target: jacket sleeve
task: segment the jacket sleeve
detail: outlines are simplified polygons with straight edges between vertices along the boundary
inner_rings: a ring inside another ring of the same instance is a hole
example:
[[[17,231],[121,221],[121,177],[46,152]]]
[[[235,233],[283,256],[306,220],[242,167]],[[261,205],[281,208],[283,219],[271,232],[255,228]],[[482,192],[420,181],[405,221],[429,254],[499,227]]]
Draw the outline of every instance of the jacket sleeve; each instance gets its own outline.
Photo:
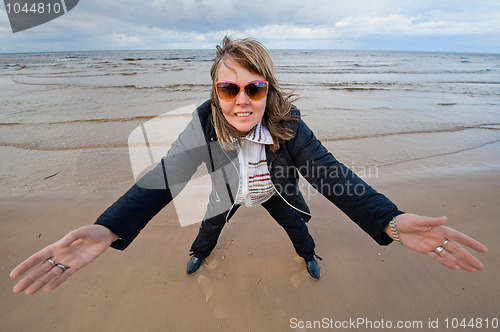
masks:
[[[118,240],[112,243],[113,248],[122,250],[127,247],[154,216],[180,193],[196,171],[199,165],[206,159],[207,149],[197,112],[195,111],[190,122],[172,145],[166,156],[150,171],[141,178],[120,198],[99,216],[95,223],[106,227],[119,236]]]
[[[302,120],[300,119],[296,125],[296,137],[290,141],[289,147],[296,166],[299,171],[310,184],[330,201],[338,207],[352,220],[356,223],[378,243],[382,245],[387,245],[393,241],[383,230],[392,218],[403,213],[386,197],[372,188],[347,167],[335,159],[333,155],[326,149]]]

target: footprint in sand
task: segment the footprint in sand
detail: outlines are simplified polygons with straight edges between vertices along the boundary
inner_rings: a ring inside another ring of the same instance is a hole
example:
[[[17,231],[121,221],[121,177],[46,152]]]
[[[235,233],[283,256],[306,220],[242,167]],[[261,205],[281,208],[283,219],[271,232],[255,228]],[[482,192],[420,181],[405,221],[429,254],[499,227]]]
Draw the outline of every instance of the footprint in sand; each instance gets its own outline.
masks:
[[[214,270],[217,266],[219,263],[219,258],[210,258],[206,264],[207,269],[210,270]]]
[[[298,288],[300,284],[301,280],[300,276],[299,276],[295,274],[291,276],[290,281],[294,287]]]
[[[317,260],[318,265],[320,269],[320,275],[323,276],[326,272],[326,271],[323,265],[320,260]],[[305,263],[303,258],[297,255],[295,255],[294,260],[298,263],[303,264]],[[305,269],[302,274],[303,277],[308,277],[309,275],[307,271],[307,269]],[[297,286],[295,285],[297,284],[292,281],[292,283],[296,288]],[[300,279],[297,275],[297,277],[299,281],[300,283]],[[294,278],[293,276],[292,278]]]
[[[227,312],[223,309],[219,307],[215,306],[217,307],[214,307],[213,312],[214,316],[219,319],[226,318],[228,316]]]
[[[210,300],[212,295],[213,295],[213,288],[209,286],[210,282],[209,278],[203,275],[199,275],[197,279],[198,282],[201,286],[202,284],[203,292],[205,295],[205,302],[210,304]],[[210,309],[215,317],[220,319],[225,318],[229,315],[227,313],[224,309],[217,305],[212,306],[214,307],[210,306]]]
[[[206,276],[202,275],[199,275],[197,279],[198,283],[204,286],[207,286],[209,284],[209,280]]]
[[[301,257],[297,255],[295,255],[294,260],[298,263],[303,263],[304,261],[305,260]]]
[[[206,276],[202,275],[200,275],[197,280],[199,284],[203,286],[203,291],[205,295],[205,301],[208,302],[213,293],[213,288],[208,286],[210,281]]]

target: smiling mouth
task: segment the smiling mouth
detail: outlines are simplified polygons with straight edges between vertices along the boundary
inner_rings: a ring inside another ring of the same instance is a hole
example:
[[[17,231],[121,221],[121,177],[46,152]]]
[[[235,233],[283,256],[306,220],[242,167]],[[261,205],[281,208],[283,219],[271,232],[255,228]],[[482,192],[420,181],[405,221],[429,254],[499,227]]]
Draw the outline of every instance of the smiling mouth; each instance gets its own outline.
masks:
[[[235,116],[240,117],[246,117],[251,115],[253,113],[249,112],[244,112],[246,113],[235,113]]]

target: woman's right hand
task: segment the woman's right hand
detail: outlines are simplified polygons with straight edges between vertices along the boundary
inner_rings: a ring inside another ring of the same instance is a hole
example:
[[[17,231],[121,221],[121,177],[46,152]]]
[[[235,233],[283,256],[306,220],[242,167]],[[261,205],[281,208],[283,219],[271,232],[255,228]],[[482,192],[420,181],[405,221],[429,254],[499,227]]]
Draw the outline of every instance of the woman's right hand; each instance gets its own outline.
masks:
[[[25,290],[25,294],[30,295],[36,292],[45,286],[47,290],[51,290],[55,288],[84,266],[91,262],[106,250],[118,237],[107,228],[101,225],[88,225],[75,230],[67,234],[63,238],[39,251],[21,263],[11,271],[10,276],[13,278],[20,276],[32,268],[34,268],[16,284],[13,289],[14,293],[19,293]],[[63,267],[56,265],[61,263]]]

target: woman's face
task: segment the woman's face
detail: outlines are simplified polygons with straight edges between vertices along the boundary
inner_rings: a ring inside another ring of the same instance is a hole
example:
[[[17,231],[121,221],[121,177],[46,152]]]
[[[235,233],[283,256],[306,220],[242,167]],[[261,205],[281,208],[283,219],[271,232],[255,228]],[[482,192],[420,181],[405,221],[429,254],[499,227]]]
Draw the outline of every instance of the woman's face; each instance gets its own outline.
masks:
[[[267,96],[259,101],[253,101],[248,98],[244,91],[240,91],[239,95],[233,101],[226,101],[218,98],[224,116],[229,123],[239,131],[243,137],[250,132],[259,122],[262,118],[264,114],[266,106]],[[263,81],[266,79],[259,74],[253,73],[242,67],[232,60],[228,60],[226,65],[222,60],[219,66],[217,73],[217,81],[229,81],[234,82],[242,86],[254,81]]]

